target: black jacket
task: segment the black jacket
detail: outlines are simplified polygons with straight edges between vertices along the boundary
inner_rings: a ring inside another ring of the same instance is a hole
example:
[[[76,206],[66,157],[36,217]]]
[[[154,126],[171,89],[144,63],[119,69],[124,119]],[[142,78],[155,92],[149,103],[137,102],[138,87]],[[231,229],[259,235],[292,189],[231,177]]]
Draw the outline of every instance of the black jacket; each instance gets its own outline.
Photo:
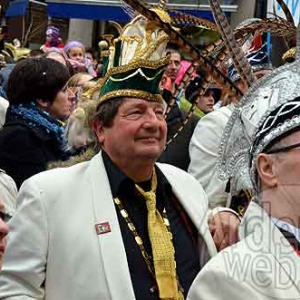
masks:
[[[183,129],[178,135],[167,147],[161,156],[158,161],[161,162],[170,164],[187,171],[190,162],[189,149],[189,144],[195,128],[199,120],[199,118],[193,115]],[[173,137],[178,130],[181,126],[183,121],[187,114],[180,110],[176,104],[172,108],[167,117],[166,122],[167,120],[168,129],[167,140]]]
[[[9,114],[8,114],[5,125],[0,132],[0,168],[5,170],[7,174],[11,176],[15,181],[19,189],[24,180],[38,173],[47,169],[47,164],[52,161],[62,160],[62,152],[59,147],[57,140],[43,129],[44,128],[32,127],[20,118],[10,118]]]

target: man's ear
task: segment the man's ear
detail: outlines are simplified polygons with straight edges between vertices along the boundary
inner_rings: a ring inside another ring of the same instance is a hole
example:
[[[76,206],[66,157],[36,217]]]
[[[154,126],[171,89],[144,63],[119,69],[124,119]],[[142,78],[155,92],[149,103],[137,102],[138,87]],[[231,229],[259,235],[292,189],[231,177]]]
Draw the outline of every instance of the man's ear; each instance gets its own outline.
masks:
[[[257,170],[262,186],[263,187],[267,188],[271,188],[276,187],[278,182],[277,180],[275,159],[269,154],[262,153],[258,155],[257,160]]]
[[[104,136],[105,129],[102,122],[98,119],[97,119],[93,121],[91,125],[93,130],[95,133],[97,137],[98,141],[100,145],[103,145],[105,140],[105,134]]]

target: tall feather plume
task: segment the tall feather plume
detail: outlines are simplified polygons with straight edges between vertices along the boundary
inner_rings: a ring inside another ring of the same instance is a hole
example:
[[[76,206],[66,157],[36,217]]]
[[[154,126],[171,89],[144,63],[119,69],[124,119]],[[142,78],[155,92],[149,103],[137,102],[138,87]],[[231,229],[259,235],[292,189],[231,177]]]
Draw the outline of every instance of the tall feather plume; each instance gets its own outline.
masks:
[[[218,27],[213,23],[204,19],[176,10],[172,9],[168,9],[168,13],[169,12],[176,14],[172,17],[171,25],[176,27],[180,27],[181,28],[185,26],[200,26],[203,28],[215,31],[218,31]],[[203,56],[208,56],[216,52],[221,49],[223,43],[222,39],[218,39],[210,44],[201,49],[200,52]]]
[[[172,9],[168,9],[168,12],[175,14],[172,18],[171,25],[176,27],[191,26],[200,26],[214,31],[218,31],[218,27],[213,23],[205,19],[201,18],[176,10]],[[201,54],[206,57],[214,54],[223,48],[224,43],[221,38],[208,45],[201,49]],[[253,32],[252,28],[250,28],[241,32],[235,32],[236,39],[240,39],[242,41],[238,41],[242,44],[247,35]],[[260,27],[260,23],[258,27],[253,29],[256,30]],[[250,24],[253,26],[253,23]]]
[[[247,37],[251,34],[254,36],[258,34],[269,32],[273,35],[278,36],[286,36],[295,39],[296,29],[291,27],[289,23],[285,19],[279,18],[276,19],[272,18],[266,19],[258,19],[240,28],[234,30],[235,37],[239,44],[242,45]],[[218,28],[212,23],[203,19],[172,9],[167,10],[176,14],[178,16],[173,16],[171,25],[176,26],[194,25],[195,26],[199,25],[211,29],[215,30]],[[220,39],[208,45],[201,50],[201,54],[206,57],[214,55],[218,53],[214,63],[216,67],[220,68],[229,57],[229,52],[225,46],[223,40]],[[197,64],[192,64],[187,70],[180,83],[176,88],[174,95],[175,99],[182,88],[183,90],[187,85],[191,75],[195,69]]]
[[[193,73],[199,66],[198,61],[193,61],[186,71],[180,82],[176,87],[174,94],[174,98],[177,98],[181,90],[186,88]],[[223,48],[225,49],[222,49],[214,60],[214,65],[217,67],[221,67],[221,65],[224,61],[228,54],[227,48]],[[209,52],[216,49],[217,45],[211,44],[201,50],[201,54],[204,56],[208,56]],[[213,46],[212,47],[212,48],[209,47]],[[222,40],[217,40],[220,41]]]
[[[194,62],[192,62],[190,66],[186,71],[181,81],[181,82],[176,88],[175,92],[172,99],[176,99],[181,89],[186,87],[192,74],[198,66],[198,63]],[[167,146],[173,141],[175,140],[180,133],[184,128],[194,114],[199,98],[192,104],[188,113],[185,118],[182,122],[180,127],[179,127],[174,135],[167,141],[166,146]],[[207,88],[207,85],[205,80],[203,80],[199,88],[199,97],[203,96]],[[168,114],[175,103],[175,101],[173,101],[173,102],[169,104],[167,110],[166,115]]]
[[[199,91],[198,96],[196,100],[192,105],[186,117],[177,131],[167,142],[167,146],[178,136],[193,115],[195,108],[196,110],[197,105],[201,98],[205,93],[211,81],[212,77],[209,75],[205,76],[202,81],[198,90]],[[192,70],[193,64],[190,67]]]
[[[238,97],[238,98],[243,96],[243,94],[235,84],[217,68],[214,65],[212,61],[201,54],[200,50],[195,47],[187,41],[185,39],[182,35],[175,30],[168,24],[162,21],[155,12],[149,10],[142,4],[138,1],[130,0],[123,0],[135,10],[144,16],[148,19],[156,23],[158,27],[159,27],[167,33],[172,41],[176,43],[181,49],[191,56],[194,62],[198,61],[201,66],[206,73],[211,75],[216,83],[221,86],[228,90],[229,93]]]
[[[179,84],[177,85],[176,86],[175,91],[173,95],[173,96],[175,99],[177,98],[179,94],[182,89],[185,90],[193,73],[196,69],[198,67],[198,63],[192,62],[190,66],[188,67],[183,76]]]
[[[279,4],[285,15],[287,21],[290,25],[290,27],[296,29],[296,28],[295,24],[294,19],[288,7],[284,1],[282,0],[276,0],[278,4]],[[284,36],[283,35],[283,39],[286,45],[287,50],[288,49],[291,48],[293,44],[296,40],[296,38],[292,39],[288,39]],[[297,32],[296,35],[294,36],[297,36]]]
[[[243,94],[236,85],[217,68],[215,67],[213,62],[209,59],[202,55],[200,51],[195,47],[184,39],[184,37],[171,27],[171,25],[164,22],[160,19],[156,13],[148,9],[142,4],[138,1],[132,0],[123,0],[140,14],[153,22],[168,34],[171,40],[174,42],[187,54],[193,58],[192,65],[199,64],[209,77],[207,81],[209,82],[213,80],[218,84],[226,89],[230,94],[235,96],[239,98],[243,96]],[[185,119],[175,135],[167,142],[167,145],[173,141],[180,133],[184,127],[188,122],[193,114],[195,108],[198,103],[194,103]],[[200,95],[203,95],[206,88],[200,91]]]
[[[196,69],[199,66],[198,61],[193,61],[186,71],[179,84],[177,84],[173,96],[176,99],[182,89],[185,90],[193,73]],[[219,49],[219,45],[223,42],[222,41],[221,39],[216,41],[216,43],[211,44],[207,46],[201,50],[201,54],[206,57],[208,57],[211,52],[215,52],[217,48],[218,49]],[[214,60],[214,64],[216,67],[220,67],[222,62],[223,62],[226,57],[228,53],[227,49],[225,48],[221,49],[219,55],[218,53],[217,59]]]
[[[296,28],[291,28],[290,24],[284,19],[280,18],[276,19],[272,18],[273,19],[265,19],[254,22],[244,27],[239,28],[234,30],[235,37],[239,44],[242,45],[249,34],[255,35],[270,32],[272,35],[277,36],[285,37],[289,40],[291,39],[296,40]],[[202,52],[203,55],[208,56],[215,55],[217,52],[217,56],[215,59],[215,66],[219,68],[223,64],[224,64],[229,57],[229,51],[225,46],[222,40],[214,42],[219,44],[218,46],[210,45],[203,49]]]
[[[253,35],[269,32],[273,35],[278,36],[283,36],[295,38],[296,34],[296,28],[291,26],[286,20],[280,18],[276,19],[272,18],[270,19],[265,19],[255,22],[254,23],[244,27],[235,30],[235,37],[237,40],[244,37],[250,33],[255,34]]]
[[[210,6],[214,16],[214,18],[218,26],[221,33],[226,46],[230,52],[231,57],[234,65],[241,77],[247,84],[250,87],[255,81],[255,77],[252,71],[251,65],[249,63],[240,47],[238,45],[236,41],[232,30],[225,15],[222,10],[217,0],[210,0]]]
[[[194,103],[192,105],[186,117],[177,131],[168,141],[167,144],[168,145],[174,140],[183,129],[185,125],[189,122],[190,118],[194,115],[194,112],[197,106],[197,105],[201,98],[205,93],[212,81],[212,76],[209,75],[211,74],[206,74],[206,75],[203,79],[198,90],[198,96]],[[181,88],[185,88],[188,82],[191,77],[191,75],[198,66],[194,61],[186,71],[185,75],[183,76],[182,81],[179,85]],[[225,47],[223,51],[220,52],[214,60],[215,66],[221,66],[221,65],[227,57],[228,53],[228,51],[226,47]]]
[[[280,6],[284,13],[287,20],[290,24],[295,25],[293,16],[292,15],[288,7],[284,1],[282,0],[276,0],[277,2]]]
[[[182,124],[178,129],[176,133],[168,140],[167,145],[171,143],[179,134],[183,129],[186,124],[188,123],[194,112],[197,106],[197,104],[199,100],[205,93],[212,79],[212,77],[208,75],[207,75],[202,81],[200,86],[198,90],[199,91],[197,100],[193,103],[186,117],[182,123]],[[174,98],[177,98],[179,93],[181,90],[186,88],[188,84],[192,74],[196,69],[198,67],[198,63],[194,61],[189,67],[186,71],[181,81],[176,87],[174,95]],[[216,67],[221,67],[228,55],[228,51],[226,47],[217,55],[218,56],[214,59],[214,63]],[[208,48],[207,51],[209,51]]]
[[[197,17],[180,11],[172,9],[168,9],[168,12],[176,14],[175,15],[172,19],[171,26],[173,21],[175,22],[175,26],[177,21],[181,23],[182,24],[192,24],[196,26],[202,26],[208,29],[211,29],[216,31],[219,29],[218,28],[214,23],[202,18]]]
[[[244,27],[234,30],[234,35],[239,45],[242,45],[249,34],[255,35],[262,34],[269,32],[275,36],[281,36],[287,38],[287,40],[296,40],[296,27],[291,27],[289,23],[284,19],[281,18],[277,19],[272,18],[270,19],[265,19],[254,22]],[[220,51],[223,52],[225,51],[227,56],[229,52],[224,50],[225,46],[224,45],[224,40],[220,39],[215,41],[211,44],[201,49],[201,54],[206,57],[211,56]],[[185,20],[177,22],[177,24],[184,24]],[[173,18],[172,21],[176,25],[177,20]]]

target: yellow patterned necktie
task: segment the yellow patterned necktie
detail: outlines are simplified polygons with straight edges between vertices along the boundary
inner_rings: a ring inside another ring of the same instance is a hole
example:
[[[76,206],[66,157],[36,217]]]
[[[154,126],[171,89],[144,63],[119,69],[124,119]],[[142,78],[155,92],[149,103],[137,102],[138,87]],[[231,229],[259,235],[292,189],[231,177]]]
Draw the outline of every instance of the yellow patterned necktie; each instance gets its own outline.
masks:
[[[146,192],[136,184],[136,188],[145,199],[148,211],[148,231],[152,249],[153,259],[155,274],[159,292],[160,299],[180,300],[184,299],[183,294],[179,291],[178,286],[176,271],[175,252],[173,244],[171,240],[172,235],[168,230],[159,211],[156,208],[156,196],[157,178],[154,168],[151,184],[151,191]]]

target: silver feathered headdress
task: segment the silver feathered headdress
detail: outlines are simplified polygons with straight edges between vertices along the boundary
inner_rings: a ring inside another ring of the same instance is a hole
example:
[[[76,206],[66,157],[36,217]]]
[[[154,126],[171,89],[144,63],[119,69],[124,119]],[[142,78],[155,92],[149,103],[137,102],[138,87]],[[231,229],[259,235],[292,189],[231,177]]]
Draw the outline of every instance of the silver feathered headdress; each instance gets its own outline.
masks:
[[[278,68],[269,75],[264,77],[252,85],[247,94],[242,98],[240,107],[236,107],[226,126],[222,139],[219,155],[218,168],[219,166],[219,177],[223,180],[231,179],[231,191],[233,195],[243,189],[251,189],[257,192],[256,163],[258,154],[263,152],[270,147],[281,137],[300,126],[300,56],[299,52],[300,42],[300,30],[298,26],[297,46],[298,50],[296,60],[294,63]]]

